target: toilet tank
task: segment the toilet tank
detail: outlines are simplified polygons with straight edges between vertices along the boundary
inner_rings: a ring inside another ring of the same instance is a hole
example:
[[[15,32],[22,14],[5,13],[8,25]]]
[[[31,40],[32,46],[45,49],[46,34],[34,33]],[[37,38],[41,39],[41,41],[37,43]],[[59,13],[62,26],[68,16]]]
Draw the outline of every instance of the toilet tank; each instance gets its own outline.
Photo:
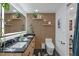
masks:
[[[52,38],[46,38],[45,40],[45,44],[46,46],[54,48],[54,45],[52,41]]]
[[[45,41],[45,43],[52,42],[52,38],[46,38]]]

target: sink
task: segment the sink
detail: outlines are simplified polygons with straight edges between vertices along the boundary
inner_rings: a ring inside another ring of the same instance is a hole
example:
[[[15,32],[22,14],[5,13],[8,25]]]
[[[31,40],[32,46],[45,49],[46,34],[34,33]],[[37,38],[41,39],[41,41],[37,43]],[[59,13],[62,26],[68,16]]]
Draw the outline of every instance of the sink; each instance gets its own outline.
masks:
[[[10,48],[6,48],[5,52],[6,51],[15,51],[17,49]]]
[[[26,41],[26,42],[31,40],[27,38],[23,38],[25,39],[22,39],[22,41]]]
[[[28,35],[27,38],[33,38],[33,35]]]
[[[10,47],[11,48],[23,48],[26,44],[27,46],[27,42],[17,42],[17,43]]]

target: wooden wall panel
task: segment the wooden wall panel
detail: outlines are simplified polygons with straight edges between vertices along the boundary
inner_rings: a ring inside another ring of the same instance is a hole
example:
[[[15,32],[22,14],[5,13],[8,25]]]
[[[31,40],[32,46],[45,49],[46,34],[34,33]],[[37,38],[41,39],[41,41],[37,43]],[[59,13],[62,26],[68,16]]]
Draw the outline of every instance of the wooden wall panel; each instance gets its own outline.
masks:
[[[52,38],[53,43],[55,44],[55,13],[40,13],[42,16],[42,20],[37,20],[33,19],[33,17],[31,13],[28,13],[27,16],[27,26],[28,28],[31,24],[33,27],[34,32],[36,35],[36,44],[37,48],[41,48],[41,43],[44,42],[45,42],[45,38]],[[43,21],[44,19],[48,21],[51,21],[52,25],[50,26],[46,26],[42,25],[45,23]],[[39,46],[38,47],[38,45],[39,45]]]
[[[5,25],[4,30],[5,28],[5,35],[6,33],[10,33],[17,32],[24,31],[25,27],[25,19],[22,15],[20,18],[14,18],[12,17],[16,14],[14,13],[5,13]],[[9,20],[11,21],[8,21]]]

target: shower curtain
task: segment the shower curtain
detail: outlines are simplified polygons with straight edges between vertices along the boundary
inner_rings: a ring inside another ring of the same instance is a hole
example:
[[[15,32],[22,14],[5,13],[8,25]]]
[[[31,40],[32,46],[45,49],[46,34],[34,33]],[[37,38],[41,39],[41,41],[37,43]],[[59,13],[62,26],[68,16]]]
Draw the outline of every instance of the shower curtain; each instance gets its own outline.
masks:
[[[73,56],[79,56],[79,4],[78,2],[77,7],[76,18],[75,29],[74,33],[73,46]]]

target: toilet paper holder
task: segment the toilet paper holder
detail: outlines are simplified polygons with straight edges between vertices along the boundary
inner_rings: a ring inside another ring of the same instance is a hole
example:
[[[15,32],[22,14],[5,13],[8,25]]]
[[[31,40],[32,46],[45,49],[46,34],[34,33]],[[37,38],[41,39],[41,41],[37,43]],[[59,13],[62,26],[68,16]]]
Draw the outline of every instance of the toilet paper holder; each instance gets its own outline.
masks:
[[[61,41],[61,44],[65,44],[65,43]]]

